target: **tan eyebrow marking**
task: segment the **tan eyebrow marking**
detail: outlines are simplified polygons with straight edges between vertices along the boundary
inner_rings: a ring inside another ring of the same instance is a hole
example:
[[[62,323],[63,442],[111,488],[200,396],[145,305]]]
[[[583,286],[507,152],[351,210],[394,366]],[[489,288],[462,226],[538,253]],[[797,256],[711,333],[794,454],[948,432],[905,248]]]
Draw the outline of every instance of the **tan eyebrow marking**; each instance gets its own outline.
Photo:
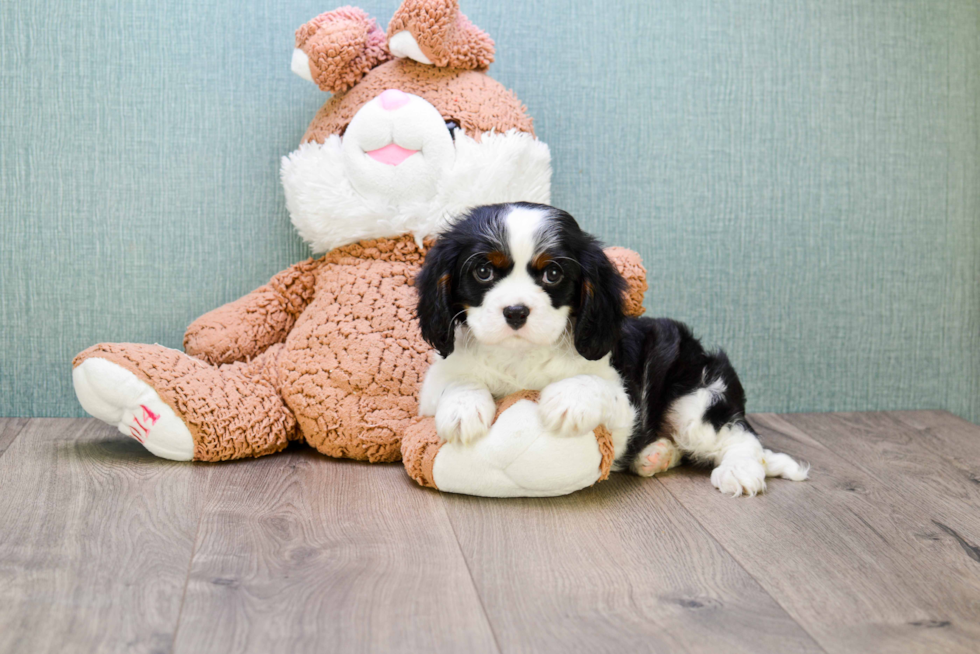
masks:
[[[511,265],[509,257],[501,251],[493,251],[486,255],[487,260],[494,266],[498,268],[506,268]]]
[[[553,260],[550,254],[546,252],[542,252],[537,255],[532,261],[532,266],[537,270],[542,270]]]

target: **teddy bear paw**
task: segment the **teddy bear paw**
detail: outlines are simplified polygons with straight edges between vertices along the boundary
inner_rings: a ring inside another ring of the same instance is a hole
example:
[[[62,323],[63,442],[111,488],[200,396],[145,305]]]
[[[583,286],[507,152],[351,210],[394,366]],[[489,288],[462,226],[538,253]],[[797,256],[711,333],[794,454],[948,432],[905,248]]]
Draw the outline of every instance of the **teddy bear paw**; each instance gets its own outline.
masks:
[[[83,408],[94,417],[117,427],[121,433],[133,437],[155,456],[171,460],[186,461],[193,459],[194,445],[192,436],[185,424],[151,387],[124,368],[105,359],[93,357],[85,360],[73,370],[73,382],[76,395]]]

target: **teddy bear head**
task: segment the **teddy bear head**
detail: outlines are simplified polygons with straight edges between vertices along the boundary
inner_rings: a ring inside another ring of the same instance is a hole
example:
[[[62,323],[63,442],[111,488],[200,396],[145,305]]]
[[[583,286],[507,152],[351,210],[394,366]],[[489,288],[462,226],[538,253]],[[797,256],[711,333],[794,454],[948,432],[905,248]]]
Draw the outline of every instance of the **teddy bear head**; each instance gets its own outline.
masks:
[[[418,241],[439,233],[451,218],[474,205],[522,200],[546,203],[550,201],[550,154],[546,145],[535,138],[531,118],[515,95],[485,73],[494,57],[494,42],[460,13],[457,0],[404,0],[385,32],[361,9],[346,7],[322,14],[297,30],[292,70],[333,94],[313,118],[299,148],[283,159],[282,179],[293,224],[316,253],[366,239],[412,234]]]

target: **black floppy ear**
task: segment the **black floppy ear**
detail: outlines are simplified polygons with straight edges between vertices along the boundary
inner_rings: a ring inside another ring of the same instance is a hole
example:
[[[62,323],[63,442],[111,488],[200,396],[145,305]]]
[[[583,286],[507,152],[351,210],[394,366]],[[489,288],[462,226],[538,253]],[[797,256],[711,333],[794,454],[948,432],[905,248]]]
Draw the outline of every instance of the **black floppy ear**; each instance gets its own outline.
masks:
[[[579,256],[581,267],[580,300],[575,322],[574,339],[576,350],[587,360],[598,360],[610,352],[619,338],[624,318],[623,299],[627,284],[602,250],[598,242],[592,241]]]
[[[439,352],[443,358],[447,357],[454,351],[455,325],[452,297],[453,276],[456,260],[455,250],[446,240],[438,241],[426,255],[422,269],[416,278],[416,287],[418,295],[418,303],[416,311],[423,339]]]

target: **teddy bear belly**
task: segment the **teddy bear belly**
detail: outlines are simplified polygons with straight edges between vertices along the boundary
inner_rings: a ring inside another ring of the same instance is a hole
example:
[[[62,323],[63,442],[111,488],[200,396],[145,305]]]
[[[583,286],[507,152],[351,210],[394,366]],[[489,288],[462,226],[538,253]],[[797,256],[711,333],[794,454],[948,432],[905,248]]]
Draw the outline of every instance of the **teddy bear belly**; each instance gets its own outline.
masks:
[[[401,436],[418,415],[417,393],[429,363],[430,349],[422,340],[414,317],[416,294],[410,283],[419,269],[419,261],[346,260],[325,265],[318,275],[315,298],[297,321],[286,340],[280,368],[284,401],[295,414],[302,437],[320,452],[329,456],[382,462],[399,460]]]

